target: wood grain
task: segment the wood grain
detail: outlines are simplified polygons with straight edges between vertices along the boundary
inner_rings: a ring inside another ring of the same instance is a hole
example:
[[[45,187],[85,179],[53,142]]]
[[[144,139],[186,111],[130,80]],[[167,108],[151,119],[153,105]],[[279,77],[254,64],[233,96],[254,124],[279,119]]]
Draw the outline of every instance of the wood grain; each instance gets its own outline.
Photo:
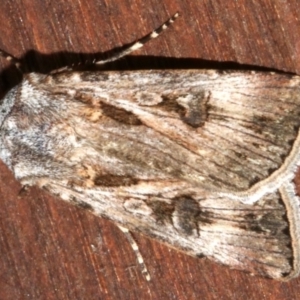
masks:
[[[117,69],[136,69],[189,67],[258,69],[266,68],[300,74],[300,5],[298,0],[225,1],[215,0],[115,1],[91,0],[87,1],[73,0],[55,1],[43,0],[1,0],[0,5],[0,48],[23,60],[33,71],[46,72],[59,66],[97,57],[107,57],[110,50],[135,40],[155,28],[177,11],[182,15],[174,25],[158,39],[153,41],[131,56],[107,67]],[[115,225],[52,197],[34,187],[20,193],[21,186],[1,162],[0,171],[0,299],[200,299],[296,299],[300,291],[298,279],[285,283],[277,282],[232,270],[204,259],[192,258],[139,235],[134,235],[153,279],[148,283],[142,275],[133,252],[124,236]],[[2,93],[15,83],[20,76],[1,58],[0,88]]]

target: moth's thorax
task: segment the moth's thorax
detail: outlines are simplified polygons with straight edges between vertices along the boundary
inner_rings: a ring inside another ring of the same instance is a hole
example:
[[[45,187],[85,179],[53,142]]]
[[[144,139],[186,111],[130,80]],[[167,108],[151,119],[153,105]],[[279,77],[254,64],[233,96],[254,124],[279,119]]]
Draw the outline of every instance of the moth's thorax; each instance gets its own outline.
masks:
[[[65,119],[66,115],[66,101],[59,96],[52,95],[47,89],[42,86],[42,82],[46,76],[33,73],[26,76],[22,82],[5,96],[1,109],[1,148],[0,157],[12,170],[17,178],[21,179],[28,177],[33,178],[39,174],[45,176],[53,173],[57,162],[53,161],[53,158],[56,154],[59,143],[63,143],[68,144],[68,140],[72,139],[71,135],[66,137],[66,141],[62,136],[67,125],[59,126],[59,119]],[[56,166],[57,173],[63,171]]]

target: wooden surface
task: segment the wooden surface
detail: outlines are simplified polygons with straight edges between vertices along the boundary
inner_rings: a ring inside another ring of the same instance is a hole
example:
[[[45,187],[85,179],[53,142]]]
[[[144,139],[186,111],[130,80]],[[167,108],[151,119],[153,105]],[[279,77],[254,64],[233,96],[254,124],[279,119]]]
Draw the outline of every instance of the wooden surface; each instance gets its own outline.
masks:
[[[246,68],[255,69],[262,67],[300,74],[300,5],[298,0],[225,1],[217,0],[164,0],[117,1],[107,0],[1,0],[0,5],[0,48],[23,60],[34,71],[46,72],[59,66],[92,58],[94,53],[103,58],[108,55],[107,51],[131,42],[149,32],[178,11],[182,15],[171,29],[133,55],[109,67],[119,69],[136,69],[188,67],[223,68]],[[152,278],[150,282],[146,281],[141,273],[134,254],[124,236],[115,225],[52,197],[34,187],[20,193],[21,187],[4,164],[0,164],[0,299],[164,299],[299,299],[300,279],[284,283],[256,277],[218,265],[205,259],[192,258],[139,235],[135,236]],[[1,58],[0,63],[0,88],[2,93],[13,85],[20,76]]]

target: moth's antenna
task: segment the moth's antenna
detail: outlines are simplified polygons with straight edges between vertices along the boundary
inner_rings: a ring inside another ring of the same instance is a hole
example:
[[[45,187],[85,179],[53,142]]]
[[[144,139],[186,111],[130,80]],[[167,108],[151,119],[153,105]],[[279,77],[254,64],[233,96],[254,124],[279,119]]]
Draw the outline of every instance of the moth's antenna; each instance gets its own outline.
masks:
[[[3,50],[0,50],[0,56],[4,57],[6,60],[15,65],[17,69],[21,71],[21,64],[20,60],[14,57],[8,53]]]
[[[176,20],[180,13],[176,13],[164,23],[159,27],[155,30],[153,31],[149,34],[143,37],[126,48],[117,53],[110,58],[103,60],[102,60],[95,62],[96,65],[100,65],[117,60],[144,46],[149,40],[156,38],[165,30]]]
[[[109,62],[115,61],[121,58],[142,47],[150,40],[156,38],[164,31],[176,20],[180,13],[176,13],[158,28],[127,47],[109,58],[93,62],[93,65],[101,65],[105,64]],[[72,65],[74,66],[69,66],[54,70],[49,74],[52,74],[70,70],[79,65]]]

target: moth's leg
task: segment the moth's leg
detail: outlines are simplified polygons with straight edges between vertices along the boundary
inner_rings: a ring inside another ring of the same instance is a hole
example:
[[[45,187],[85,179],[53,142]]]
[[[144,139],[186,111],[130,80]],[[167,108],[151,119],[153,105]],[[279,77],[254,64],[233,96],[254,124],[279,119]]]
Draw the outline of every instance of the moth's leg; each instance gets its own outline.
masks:
[[[6,60],[15,65],[17,69],[21,70],[21,64],[20,60],[19,60],[11,55],[5,51],[4,50],[0,50],[0,56],[4,57]]]
[[[20,197],[24,196],[28,193],[29,189],[30,186],[28,185],[22,185],[22,186],[18,193],[18,197]]]
[[[115,61],[123,57],[140,48],[149,41],[157,37],[172,24],[179,15],[180,14],[176,13],[158,28],[142,38],[128,46],[124,49],[119,52],[115,53],[112,57],[106,59],[93,62],[93,65],[101,65],[105,64],[109,62]],[[70,71],[72,70],[77,66],[75,65],[71,66],[64,67],[56,70],[52,70],[51,74],[59,73],[65,71]]]
[[[139,250],[138,246],[128,229],[118,225],[119,229],[124,233],[130,244],[132,248],[136,255],[139,265],[140,265],[142,274],[144,275],[147,281],[150,281],[151,278],[149,273],[147,269],[142,256]]]

